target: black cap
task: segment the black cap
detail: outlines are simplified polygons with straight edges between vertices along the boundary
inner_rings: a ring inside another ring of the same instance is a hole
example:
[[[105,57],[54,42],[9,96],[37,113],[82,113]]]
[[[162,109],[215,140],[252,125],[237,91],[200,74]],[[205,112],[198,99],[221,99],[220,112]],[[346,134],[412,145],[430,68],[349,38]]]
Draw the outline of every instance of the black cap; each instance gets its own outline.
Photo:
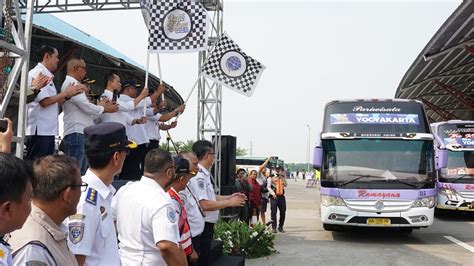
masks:
[[[84,132],[86,145],[87,150],[102,150],[106,151],[117,150],[124,150],[125,148],[129,148],[133,149],[137,147],[136,143],[128,141],[125,128],[122,124],[114,122],[106,122],[84,128]]]
[[[177,174],[181,173],[184,174],[188,174],[190,173],[189,166],[189,162],[187,159],[177,156],[179,157],[173,157],[176,169],[175,172]]]
[[[121,88],[123,89],[127,87],[132,86],[136,88],[138,88],[142,85],[136,83],[136,81],[134,80],[126,80],[121,82]]]

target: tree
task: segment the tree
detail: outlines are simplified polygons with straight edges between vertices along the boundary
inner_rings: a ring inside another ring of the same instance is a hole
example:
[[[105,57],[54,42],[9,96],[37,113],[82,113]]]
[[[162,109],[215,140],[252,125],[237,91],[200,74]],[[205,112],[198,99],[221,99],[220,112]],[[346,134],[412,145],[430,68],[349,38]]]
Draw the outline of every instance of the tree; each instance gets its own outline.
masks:
[[[236,156],[243,156],[247,155],[247,151],[248,153],[247,149],[239,147],[237,147],[236,150]]]

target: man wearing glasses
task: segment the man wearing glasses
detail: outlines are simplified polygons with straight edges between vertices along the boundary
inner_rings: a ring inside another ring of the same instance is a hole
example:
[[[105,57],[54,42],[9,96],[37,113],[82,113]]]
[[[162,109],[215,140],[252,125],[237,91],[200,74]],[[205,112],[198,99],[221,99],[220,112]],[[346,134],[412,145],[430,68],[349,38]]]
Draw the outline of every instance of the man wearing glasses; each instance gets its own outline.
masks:
[[[13,256],[13,261],[14,265],[78,265],[74,255],[68,248],[67,243],[67,229],[64,225],[63,222],[67,217],[76,213],[76,208],[80,198],[81,192],[87,189],[87,184],[82,182],[79,170],[77,166],[77,162],[71,157],[62,155],[50,155],[36,160],[33,167],[34,174],[32,208],[31,212],[26,222],[21,229],[13,232],[10,242],[14,251]]]
[[[113,203],[114,217],[117,221],[118,238],[120,242],[120,257],[123,265],[187,265],[186,257],[179,244],[180,240],[178,223],[179,217],[174,208],[171,198],[166,192],[174,181],[176,177],[175,173],[176,167],[170,153],[159,149],[152,149],[145,157],[145,173],[138,182],[131,182],[120,188],[115,197]],[[110,265],[105,263],[93,265]]]
[[[66,100],[63,106],[64,117],[63,115],[64,128],[63,139],[65,146],[65,154],[74,157],[78,162],[80,167],[81,175],[84,175],[87,169],[87,165],[84,148],[85,143],[84,128],[93,125],[93,121],[103,113],[112,113],[118,111],[118,105],[115,103],[106,99],[102,99],[98,101],[97,105],[93,104],[87,99],[86,92],[89,88],[85,85],[80,83],[85,77],[87,73],[86,64],[83,59],[79,59],[73,58],[68,61],[67,66],[67,74],[60,91],[65,91],[68,86],[73,85],[79,85],[84,91],[77,95],[70,98],[66,96]]]
[[[246,196],[241,193],[235,193],[231,195],[224,196],[215,194],[214,187],[214,182],[210,172],[212,166],[215,160],[215,153],[213,145],[211,142],[204,140],[199,140],[192,145],[192,150],[196,155],[199,161],[199,171],[196,176],[190,180],[189,185],[190,190],[197,199],[205,212],[205,226],[203,232],[197,239],[193,239],[193,243],[196,242],[199,247],[199,258],[197,264],[200,265],[209,265],[209,258],[211,247],[211,243],[213,238],[214,226],[218,219],[219,214],[219,210],[229,207],[240,207],[245,204]],[[189,213],[189,217],[193,214]]]
[[[85,153],[89,164],[89,168],[86,173],[81,179],[88,184],[89,188],[84,192],[81,195],[76,214],[69,217],[67,221],[69,231],[68,244],[71,250],[75,255],[79,265],[120,265],[120,260],[117,242],[116,232],[112,215],[111,203],[115,190],[111,184],[115,176],[120,173],[129,148],[135,148],[137,145],[127,140],[126,131],[124,126],[118,123],[112,122],[104,122],[84,129],[85,140]]]

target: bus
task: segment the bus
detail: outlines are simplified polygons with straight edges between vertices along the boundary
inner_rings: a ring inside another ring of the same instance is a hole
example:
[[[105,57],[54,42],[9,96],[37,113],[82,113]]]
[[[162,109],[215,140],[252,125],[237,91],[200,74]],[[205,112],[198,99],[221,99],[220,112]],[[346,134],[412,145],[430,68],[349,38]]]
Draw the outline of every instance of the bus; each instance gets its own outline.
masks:
[[[449,121],[434,123],[431,125],[433,133],[435,136],[436,150],[440,160],[448,160],[438,172],[438,180],[437,184],[438,190],[436,209],[440,209],[464,211],[474,211],[474,121],[449,120]]]
[[[436,177],[434,149],[434,139],[422,103],[416,100],[390,99],[371,99],[366,100],[332,101],[325,106],[323,127],[313,154],[313,167],[321,169],[320,206],[320,215],[324,230],[338,230],[344,227],[358,226],[377,227],[396,227],[409,234],[414,229],[427,227],[433,223],[436,191]]]

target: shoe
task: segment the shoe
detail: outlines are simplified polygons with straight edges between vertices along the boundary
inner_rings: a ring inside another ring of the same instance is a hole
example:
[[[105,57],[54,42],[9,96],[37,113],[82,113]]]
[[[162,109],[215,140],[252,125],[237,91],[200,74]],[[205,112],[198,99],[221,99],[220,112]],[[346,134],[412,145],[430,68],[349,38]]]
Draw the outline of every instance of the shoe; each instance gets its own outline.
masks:
[[[272,233],[277,233],[277,230],[276,229],[272,229]]]
[[[282,228],[278,228],[278,231],[282,233],[285,233],[285,230]]]

